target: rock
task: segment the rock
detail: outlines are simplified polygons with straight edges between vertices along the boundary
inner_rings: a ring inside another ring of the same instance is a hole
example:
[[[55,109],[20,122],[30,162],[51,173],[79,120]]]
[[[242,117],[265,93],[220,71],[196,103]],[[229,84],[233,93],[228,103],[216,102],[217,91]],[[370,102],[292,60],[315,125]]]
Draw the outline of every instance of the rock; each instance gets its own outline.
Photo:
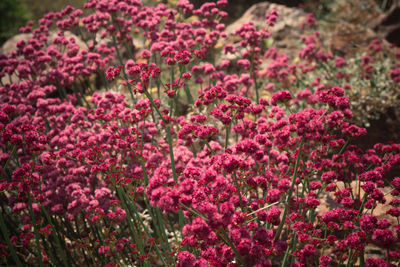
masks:
[[[381,220],[385,218],[389,220],[392,225],[397,225],[397,221],[395,217],[387,215],[386,212],[393,207],[388,204],[395,198],[390,194],[392,189],[389,185],[383,188],[380,188],[385,196],[386,200],[385,204],[378,203],[372,214],[377,217],[378,220]],[[318,200],[321,202],[321,205],[317,207],[317,215],[321,215],[326,212],[336,208],[343,208],[343,206],[335,201],[334,193],[323,192]],[[360,191],[361,200],[364,195],[364,190],[359,187],[359,181],[351,181],[351,187],[354,193],[358,193],[358,189]],[[337,182],[338,189],[341,190],[345,188],[344,182]]]
[[[396,1],[391,7],[388,12],[379,17],[371,22],[369,25],[380,37],[397,46],[400,46],[400,2]]]
[[[33,37],[33,33],[22,33],[14,36],[7,40],[0,49],[0,54],[2,54],[9,55],[12,51],[16,50],[16,46],[19,41],[23,40],[27,41],[26,42]],[[86,44],[77,36],[69,31],[64,31],[64,35],[69,41],[70,37],[75,39],[75,43],[77,43],[81,49],[82,50],[87,50],[88,48]],[[56,32],[51,32],[48,37],[48,44],[52,44],[54,39],[58,36]]]
[[[324,25],[324,32],[322,32],[324,45],[332,54],[343,56],[353,56],[355,52],[362,52],[367,50],[369,45],[373,40],[385,38],[389,41],[396,38],[400,39],[400,3],[392,6],[391,10],[384,16],[378,18],[376,22],[364,26],[359,23],[353,23],[343,20],[326,23]],[[302,30],[302,23],[307,20],[307,13],[299,8],[285,6],[268,2],[262,2],[254,5],[247,10],[239,19],[235,21],[226,28],[227,37],[222,44],[228,44],[236,43],[237,47],[239,40],[234,36],[234,32],[244,23],[253,22],[256,27],[266,27],[265,15],[275,9],[276,9],[279,15],[275,26],[270,29],[270,39],[272,42],[272,46],[277,48],[280,53],[286,53],[291,58],[295,58],[300,49],[301,36],[313,33]],[[393,54],[393,50],[389,42],[382,40],[382,49],[389,54]],[[325,23],[321,21],[317,23]]]
[[[370,43],[376,39],[380,39],[380,36],[370,28],[358,24],[354,24],[345,22],[338,22],[328,26],[327,32],[324,32],[325,44],[328,48],[329,52],[335,55],[339,55],[343,57],[353,57],[355,53],[359,53],[366,52]],[[381,44],[384,51],[389,54],[393,54],[393,49],[391,49],[391,45],[386,40],[382,40]]]
[[[396,23],[400,21],[400,4],[393,5],[389,12],[378,18],[379,23],[375,22],[375,25],[365,23],[367,19],[378,16],[372,11],[353,11],[347,2],[347,8],[341,11],[347,14],[344,19],[340,16],[329,21],[317,21],[321,33],[324,51],[350,59],[354,59],[356,54],[360,59],[363,54],[370,53],[367,48],[375,39],[381,39],[382,58],[394,59],[395,50],[389,42],[381,38],[383,30],[379,30],[385,25],[394,31]],[[301,9],[265,2],[254,4],[245,14],[226,28],[227,38],[222,41],[222,45],[233,44],[239,52],[244,52],[240,45],[240,39],[233,34],[244,23],[253,22],[256,27],[266,27],[265,15],[275,8],[279,15],[275,26],[270,29],[269,46],[277,48],[278,53],[286,53],[290,59],[296,61],[299,52],[304,45],[301,41],[301,37],[312,34],[314,30],[302,29],[302,23],[307,20],[307,14]],[[367,94],[361,97],[356,95],[358,88],[353,89],[354,96],[348,95],[359,103],[359,109],[355,106],[353,110],[357,116],[361,117],[368,121],[370,125],[367,136],[354,140],[364,149],[369,149],[377,142],[387,143],[387,141],[400,142],[400,114],[396,108],[397,91],[394,87],[394,93],[389,95],[392,102],[385,100],[385,106],[376,104],[376,101],[371,104],[367,102],[371,88],[367,86],[362,88]],[[226,55],[222,53],[221,59],[238,60],[240,53]],[[263,58],[261,69],[265,68],[269,59]],[[237,65],[231,64],[230,71],[235,72]],[[394,172],[389,172],[388,177],[393,178]],[[356,13],[356,20],[349,15]],[[380,120],[372,120],[378,117],[380,113]],[[395,36],[400,37],[400,33]],[[355,87],[360,86],[355,83]]]
[[[22,33],[14,36],[5,42],[1,48],[0,49],[0,55],[3,55],[2,54],[7,56],[12,52],[16,50],[18,42],[23,40],[27,42],[33,37],[33,33]],[[70,37],[75,39],[75,43],[79,45],[81,51],[83,50],[87,50],[88,48],[86,44],[77,36],[69,31],[64,31],[64,35],[69,41]],[[4,76],[1,80],[3,84],[7,84],[11,82],[15,82],[19,81],[19,79],[15,73],[11,75],[11,79],[9,79],[8,75]],[[58,36],[56,32],[51,32],[48,37],[48,41],[47,42],[49,45],[52,44],[54,39]]]
[[[233,1],[231,0],[227,6],[222,9],[227,12],[229,15],[227,19],[228,24],[229,23],[237,19],[249,8],[254,5],[260,2],[265,2],[262,0],[237,0]],[[301,0],[271,0],[271,2],[273,2],[277,4],[284,5],[290,7],[297,7],[302,5],[307,1]],[[205,1],[203,0],[191,0],[190,2],[193,4],[195,8],[200,8],[202,4],[203,5]],[[217,2],[217,0],[209,0],[206,2]]]
[[[273,42],[272,45],[279,49],[280,53],[286,53],[290,56],[296,56],[299,49],[298,45],[302,35],[301,25],[306,19],[306,14],[302,9],[296,8],[292,8],[282,5],[265,2],[254,4],[251,8],[250,8],[237,20],[228,26],[225,31],[227,33],[227,37],[223,44],[234,43],[239,41],[235,38],[234,33],[242,24],[252,21],[256,27],[267,27],[266,22],[265,15],[275,9],[276,9],[279,15],[275,26],[271,28],[269,39]]]
[[[378,203],[376,207],[373,212],[373,215],[379,220],[385,219],[389,219],[392,226],[390,229],[394,230],[393,226],[398,224],[396,218],[385,214],[391,207],[388,203],[395,198],[391,194],[390,196],[391,187],[385,187],[380,190],[385,194],[386,202],[385,204]],[[343,206],[335,201],[333,193],[323,192],[319,198],[321,205],[317,207],[317,214],[321,215],[326,212],[336,208],[343,208]],[[368,243],[365,248],[365,258],[374,257],[380,257],[384,256],[384,251],[379,247],[372,243]],[[354,181],[350,184],[354,192],[358,192],[358,181]],[[343,182],[339,182],[337,184],[340,191],[345,188]],[[361,189],[360,190],[361,199],[365,192]]]
[[[22,34],[18,34],[12,37],[5,42],[0,49],[0,54],[9,55],[12,51],[16,50],[16,46],[18,42],[24,40],[24,41],[28,41],[34,35],[31,33],[20,33]]]

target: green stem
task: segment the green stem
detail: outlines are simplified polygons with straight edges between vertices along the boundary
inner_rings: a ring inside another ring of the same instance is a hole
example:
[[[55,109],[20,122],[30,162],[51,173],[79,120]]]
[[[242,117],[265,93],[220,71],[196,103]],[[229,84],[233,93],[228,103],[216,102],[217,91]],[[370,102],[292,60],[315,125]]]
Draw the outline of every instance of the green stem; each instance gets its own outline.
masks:
[[[256,102],[258,105],[259,101],[259,95],[257,83],[255,68],[255,64],[254,61],[255,53],[253,49],[251,57],[251,63],[250,72],[253,77],[254,84],[256,95]]]
[[[169,148],[170,158],[172,171],[175,184],[177,184],[178,183],[174,157],[172,144],[171,129],[169,123],[168,126],[166,128],[167,133],[167,137]],[[180,209],[179,214],[179,222],[181,231],[184,225],[184,217],[182,209]]]
[[[206,141],[206,145],[209,149],[212,155],[215,155],[215,153],[211,147],[207,139]]]
[[[365,262],[364,255],[364,251],[361,251],[360,254],[360,267],[364,267]]]
[[[87,259],[86,254],[83,248],[81,248],[81,252],[84,258],[86,265],[89,266],[90,264],[89,265],[89,260]],[[75,227],[77,231],[78,236],[81,237],[82,235],[79,230],[79,227],[77,222],[77,218],[75,216]],[[95,263],[93,262],[92,262],[93,264]]]
[[[116,48],[118,58],[120,63],[123,67],[122,66],[122,71],[129,90],[132,102],[133,105],[135,102],[135,100],[133,94],[132,88],[129,82],[128,76],[127,75],[125,69],[120,52],[118,48],[118,47],[115,36],[111,37],[113,38],[114,47]]]
[[[74,93],[79,106],[83,106],[83,103],[81,98],[78,93],[77,85],[74,83],[73,86],[73,91]]]
[[[157,221],[154,217],[154,215],[151,208],[146,195],[144,195],[144,199],[146,206],[147,210],[148,210],[155,228],[156,232],[160,238],[165,240],[166,246],[168,251],[171,252],[171,248],[169,243],[168,238],[164,224],[162,221],[162,216],[159,208],[155,208],[156,212],[155,216],[157,219]],[[142,167],[142,171],[144,176],[145,184],[147,187],[148,181],[148,175],[144,164],[141,160],[140,162]]]
[[[32,222],[34,229],[35,240],[39,255],[39,265],[42,267],[43,265],[42,257],[42,253],[40,247],[39,235],[38,234],[36,222],[32,206],[32,199],[30,195],[30,193],[28,193],[29,209],[30,217],[31,215]]]
[[[161,120],[165,123],[163,124],[167,124],[167,123],[164,118],[160,111],[156,105],[153,99],[153,98],[149,92],[145,89],[144,92],[146,96],[150,101],[152,105],[156,111],[158,115],[159,115]]]
[[[171,246],[170,246],[166,230],[164,226],[164,224],[162,220],[162,215],[159,208],[156,208],[156,214],[158,225],[161,229],[160,234],[159,233],[160,238],[165,240],[165,243],[168,251],[171,252]],[[157,225],[156,221],[154,221],[155,223],[153,224]]]
[[[0,212],[0,225],[3,236],[7,244],[7,245],[11,252],[12,256],[18,267],[22,266],[22,264],[15,250],[15,249],[10,240],[7,229],[5,225],[3,216],[3,212]]]
[[[286,264],[289,257],[289,253],[291,249],[290,250],[290,246],[288,246],[285,252],[284,258],[282,263],[281,267],[285,267]],[[296,234],[295,232],[291,239],[290,245],[294,245],[293,248],[294,248],[295,244],[294,244],[296,235]]]
[[[342,147],[338,154],[339,155],[341,155],[344,151],[346,147],[347,147],[351,140],[351,137],[349,137],[346,142]]]
[[[42,235],[41,240],[42,238],[42,242],[46,250],[46,251],[50,257],[51,261],[50,264],[53,266],[57,266],[54,264],[57,264],[57,261],[55,258],[54,254],[53,253],[50,249],[50,248],[47,243],[48,241],[49,243],[49,240],[45,240],[45,237],[44,239]],[[61,264],[59,261],[58,263]]]
[[[200,217],[207,221],[207,217],[206,216],[202,214],[198,211],[193,208],[191,208],[187,206],[182,203],[179,203],[182,207],[194,214],[198,216],[199,217]]]
[[[302,149],[304,144],[304,137],[302,137],[300,144],[296,162],[294,168],[294,174],[291,182],[291,186],[288,192],[287,196],[286,203],[283,215],[281,221],[279,225],[275,236],[275,240],[278,240],[280,236],[288,211],[290,198],[293,192],[294,187],[296,178],[297,178],[297,174],[301,156]]]
[[[128,203],[130,204],[129,207],[131,207],[133,211],[133,213],[136,218],[140,223],[143,229],[149,238],[152,238],[152,236],[138,213],[135,206],[135,203]],[[163,263],[165,267],[167,264],[164,259],[157,245],[155,246],[156,252]],[[123,197],[125,202],[129,201],[129,198],[126,197],[126,193],[122,190],[122,197]]]
[[[239,201],[242,213],[243,211],[244,213],[244,208],[241,195],[237,177],[235,172],[233,172],[233,177],[232,177],[237,190]]]
[[[85,97],[85,96],[81,87],[79,86],[77,86],[77,87],[79,91],[80,95],[85,103],[86,103],[88,109],[91,109],[91,105],[90,104]]]
[[[139,249],[143,256],[145,254],[144,251],[143,245],[141,241],[143,241],[138,237],[137,232],[136,232],[132,223],[131,216],[128,216],[127,218],[129,229],[135,241],[138,245]],[[124,197],[121,189],[118,185],[116,185],[116,189],[117,193],[118,196],[121,201],[123,209],[127,212],[130,213]]]
[[[166,129],[167,135],[167,139],[169,147],[169,152],[170,156],[171,166],[173,174],[173,178],[176,185],[178,183],[177,178],[176,168],[175,163],[173,151],[172,141],[171,130],[171,126],[169,125],[167,125]]]
[[[194,102],[194,101],[189,88],[186,84],[185,82],[184,88],[188,103],[192,105]],[[181,74],[181,78],[183,74],[186,71],[186,67],[181,65],[180,64]]]
[[[229,135],[232,123],[234,119],[239,111],[239,109],[237,109],[235,113],[232,118],[232,119],[226,129],[225,147],[224,147],[226,150],[229,144]]]
[[[47,220],[51,226],[52,233],[54,234],[62,259],[62,263],[63,261],[64,266],[69,266],[68,262],[64,253],[64,248],[62,247],[60,239],[52,221],[49,215],[43,206],[41,205],[42,210]]]
[[[230,247],[231,247],[235,254],[237,259],[238,259],[241,264],[241,266],[246,266],[242,257],[238,251],[235,246],[229,238],[225,232],[222,228],[219,228],[223,230],[219,231],[216,232],[218,236],[222,239],[224,243]]]
[[[10,155],[7,160],[2,169],[1,176],[2,179],[3,177],[3,176],[8,165],[11,159],[14,155],[16,151],[16,147],[18,146],[14,145],[10,154]]]
[[[103,83],[106,88],[107,92],[108,91],[110,90],[110,86],[106,78],[105,77],[104,72],[102,69],[101,71],[99,67],[97,70],[101,79]]]
[[[346,266],[347,267],[348,267],[352,266],[351,262],[353,255],[353,250],[350,250],[348,260]]]
[[[275,205],[279,204],[279,200],[278,202],[275,202],[273,203],[258,209],[252,212],[247,214],[247,216],[250,216],[259,212]]]

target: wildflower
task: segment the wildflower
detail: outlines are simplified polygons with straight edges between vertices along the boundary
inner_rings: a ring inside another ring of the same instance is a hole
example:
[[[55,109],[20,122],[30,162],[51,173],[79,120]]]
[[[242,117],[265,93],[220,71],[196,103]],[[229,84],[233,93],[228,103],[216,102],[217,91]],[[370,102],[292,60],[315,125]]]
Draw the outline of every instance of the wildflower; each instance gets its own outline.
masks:
[[[267,213],[267,221],[273,225],[278,226],[280,222],[280,217],[281,211],[278,207],[274,206],[272,206]]]
[[[388,248],[392,246],[397,240],[395,236],[391,230],[387,229],[375,229],[372,235],[372,240],[385,248]]]
[[[290,92],[288,91],[279,91],[281,92],[274,93],[272,96],[271,101],[271,105],[275,106],[279,103],[285,103],[292,99],[292,96]]]
[[[368,234],[372,234],[376,227],[377,221],[378,221],[375,216],[368,214],[366,214],[361,217],[360,222],[361,229]]]

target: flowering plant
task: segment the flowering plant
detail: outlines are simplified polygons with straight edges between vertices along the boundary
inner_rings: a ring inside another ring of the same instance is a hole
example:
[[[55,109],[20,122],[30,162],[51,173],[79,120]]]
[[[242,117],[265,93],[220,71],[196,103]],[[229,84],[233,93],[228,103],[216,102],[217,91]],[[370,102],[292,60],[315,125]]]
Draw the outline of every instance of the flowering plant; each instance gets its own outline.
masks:
[[[350,143],[367,131],[352,122],[351,104],[346,94],[350,86],[343,86],[328,72],[309,88],[299,88],[302,75],[332,65],[341,69],[345,59],[335,58],[316,45],[318,34],[304,39],[306,47],[298,53],[303,62],[289,66],[289,56],[263,45],[280,14],[274,9],[265,16],[265,27],[259,28],[250,23],[242,25],[234,34],[240,39],[239,48],[229,43],[221,49],[224,53],[240,55],[238,60],[221,60],[216,56],[220,38],[226,38],[225,25],[221,22],[228,14],[221,9],[228,4],[226,0],[203,4],[198,10],[187,0],[179,0],[174,10],[163,4],[144,6],[140,0],[89,0],[84,7],[86,12],[69,6],[60,12],[46,14],[35,30],[30,23],[20,31],[33,33],[29,41],[20,41],[12,53],[1,56],[0,139],[1,184],[0,243],[2,259],[6,265],[99,266],[172,266],[342,266],[391,266],[400,262],[399,242],[400,178],[386,180],[385,173],[400,162],[400,144],[378,144],[365,152]],[[383,252],[380,258],[366,257],[367,246],[377,247]],[[388,78],[398,85],[398,64]],[[374,213],[384,205],[388,207],[383,218]],[[366,61],[364,71],[366,80],[373,71]],[[71,36],[69,31],[80,32],[80,39]],[[310,14],[308,24],[313,27],[315,21]],[[136,44],[139,35],[143,42],[142,48]],[[325,199],[329,199],[333,207],[329,209]]]

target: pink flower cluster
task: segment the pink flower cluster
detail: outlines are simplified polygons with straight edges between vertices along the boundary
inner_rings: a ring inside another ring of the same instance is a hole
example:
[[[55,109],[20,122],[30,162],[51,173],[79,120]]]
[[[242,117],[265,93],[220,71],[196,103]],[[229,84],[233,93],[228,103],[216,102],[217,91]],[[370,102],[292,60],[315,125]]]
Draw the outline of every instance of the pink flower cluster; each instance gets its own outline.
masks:
[[[294,89],[302,74],[313,72],[321,63],[341,70],[346,64],[345,58],[334,58],[323,50],[318,32],[302,39],[305,45],[299,53],[300,63],[290,65],[290,57],[274,48],[265,49],[262,45],[279,16],[275,9],[265,16],[266,27],[259,29],[252,23],[242,25],[234,34],[240,39],[239,46],[225,45],[220,53],[238,54],[240,59],[213,61],[220,38],[226,38],[224,19],[228,14],[221,9],[228,4],[225,0],[203,4],[198,10],[186,0],[177,1],[177,11],[162,4],[150,7],[137,0],[89,0],[84,7],[87,13],[69,6],[62,11],[45,15],[36,28],[30,23],[20,31],[33,33],[29,40],[19,42],[14,52],[0,56],[0,182],[2,205],[0,251],[7,264],[97,265],[102,266],[134,265],[147,266],[272,266],[276,263],[297,266],[333,266],[361,262],[367,266],[389,266],[400,261],[398,247],[400,239],[400,177],[386,180],[386,173],[400,163],[400,144],[377,144],[366,152],[351,144],[351,140],[365,134],[367,130],[352,123],[351,101],[345,95],[351,86],[334,83],[336,79],[329,76],[328,82],[319,76],[306,88]],[[363,77],[368,80],[375,71],[370,56],[365,56],[361,64]],[[370,243],[382,250],[384,258],[363,258]],[[97,89],[115,89],[121,87],[127,90],[131,96],[108,91],[100,95]],[[134,46],[133,34],[142,38],[149,46],[141,49]],[[187,115],[180,103],[184,93],[193,114]],[[388,206],[385,218],[378,218],[373,212],[383,205]],[[322,210],[324,196],[332,199],[335,208]],[[387,75],[399,83],[398,66]],[[308,15],[306,24],[311,28],[316,27],[315,17]],[[369,50],[380,51],[380,42],[374,41]],[[68,31],[81,32],[80,38],[71,37]],[[184,20],[191,15],[197,16],[196,20]],[[238,74],[231,66],[240,67]]]

